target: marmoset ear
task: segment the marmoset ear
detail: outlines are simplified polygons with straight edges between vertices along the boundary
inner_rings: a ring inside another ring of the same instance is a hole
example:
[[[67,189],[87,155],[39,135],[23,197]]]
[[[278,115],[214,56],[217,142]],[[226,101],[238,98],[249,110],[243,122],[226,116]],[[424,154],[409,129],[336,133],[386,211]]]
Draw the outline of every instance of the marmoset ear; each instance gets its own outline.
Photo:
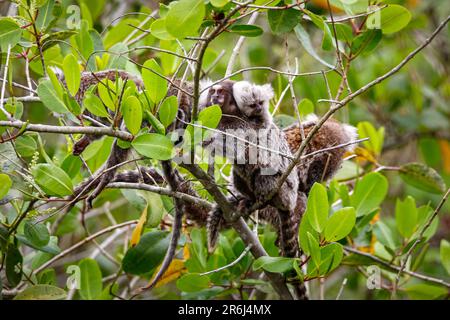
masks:
[[[242,108],[245,104],[246,106],[246,101],[252,98],[252,84],[247,81],[237,81],[233,86],[233,96],[239,108]]]
[[[274,91],[271,85],[272,84],[265,84],[261,86],[262,93],[264,98],[264,100],[272,100],[270,99],[274,98]]]

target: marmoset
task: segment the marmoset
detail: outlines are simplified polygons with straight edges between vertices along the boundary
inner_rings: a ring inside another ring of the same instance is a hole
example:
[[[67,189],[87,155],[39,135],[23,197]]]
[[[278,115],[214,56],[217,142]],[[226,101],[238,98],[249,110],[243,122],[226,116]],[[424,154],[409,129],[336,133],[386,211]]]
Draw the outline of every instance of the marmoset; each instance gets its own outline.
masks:
[[[254,144],[240,141],[228,136],[225,138],[226,156],[233,164],[232,177],[233,183],[232,187],[237,193],[231,199],[236,202],[241,209],[249,209],[255,202],[263,203],[267,200],[267,196],[276,190],[279,177],[285,172],[289,164],[288,157],[292,155],[284,135],[274,123],[268,111],[269,101],[273,96],[273,91],[270,85],[258,86],[245,81],[233,83],[232,89],[235,105],[224,106],[223,110],[230,110],[237,115],[236,106],[240,114],[239,119],[235,118],[228,119],[227,129],[239,129],[246,134],[246,138],[255,142]],[[278,210],[279,217],[278,221],[282,224],[290,219],[297,204],[298,175],[295,167],[284,184],[272,198],[269,203],[274,208]],[[278,227],[282,249],[284,256],[297,257],[298,251],[297,234],[289,228]],[[207,224],[209,245],[210,249],[214,247],[222,218],[219,208],[211,213]],[[214,138],[213,145],[223,144],[223,139],[217,133]],[[262,145],[265,149],[261,150],[258,145]],[[223,100],[232,101],[228,98]],[[227,95],[226,91],[221,93]],[[217,91],[217,87],[212,89]]]

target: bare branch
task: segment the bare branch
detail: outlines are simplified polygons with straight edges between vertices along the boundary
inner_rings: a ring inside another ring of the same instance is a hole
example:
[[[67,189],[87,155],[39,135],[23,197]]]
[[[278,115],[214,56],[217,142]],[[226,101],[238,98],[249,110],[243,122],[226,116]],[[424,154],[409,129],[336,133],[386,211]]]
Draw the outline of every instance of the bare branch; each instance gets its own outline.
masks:
[[[25,126],[25,131],[42,132],[64,134],[87,134],[104,135],[118,138],[122,140],[129,141],[133,141],[133,135],[125,131],[115,130],[111,128],[106,127],[91,127],[69,126],[59,126],[36,124],[29,124],[25,122],[18,120],[12,121],[0,121],[0,127],[12,127],[16,128],[21,129]]]

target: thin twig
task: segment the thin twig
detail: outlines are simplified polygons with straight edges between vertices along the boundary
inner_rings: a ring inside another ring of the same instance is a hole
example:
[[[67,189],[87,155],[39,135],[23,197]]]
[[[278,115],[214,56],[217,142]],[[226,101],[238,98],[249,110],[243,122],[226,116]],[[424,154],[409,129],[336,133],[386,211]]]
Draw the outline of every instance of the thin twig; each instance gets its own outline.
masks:
[[[201,275],[206,275],[222,271],[223,270],[227,269],[237,264],[241,259],[245,257],[250,250],[252,245],[250,243],[250,245],[246,247],[240,255],[235,260],[230,263],[226,265],[213,270],[208,271],[200,274]]]

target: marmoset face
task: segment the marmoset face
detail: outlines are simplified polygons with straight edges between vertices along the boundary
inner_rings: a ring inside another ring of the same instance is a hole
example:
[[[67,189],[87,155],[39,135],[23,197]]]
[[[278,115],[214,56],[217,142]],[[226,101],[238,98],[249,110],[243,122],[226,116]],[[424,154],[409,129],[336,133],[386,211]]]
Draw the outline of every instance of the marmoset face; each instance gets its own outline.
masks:
[[[212,104],[216,104],[221,106],[225,104],[228,100],[228,96],[231,94],[221,85],[215,85],[209,89],[209,92],[210,100]]]

